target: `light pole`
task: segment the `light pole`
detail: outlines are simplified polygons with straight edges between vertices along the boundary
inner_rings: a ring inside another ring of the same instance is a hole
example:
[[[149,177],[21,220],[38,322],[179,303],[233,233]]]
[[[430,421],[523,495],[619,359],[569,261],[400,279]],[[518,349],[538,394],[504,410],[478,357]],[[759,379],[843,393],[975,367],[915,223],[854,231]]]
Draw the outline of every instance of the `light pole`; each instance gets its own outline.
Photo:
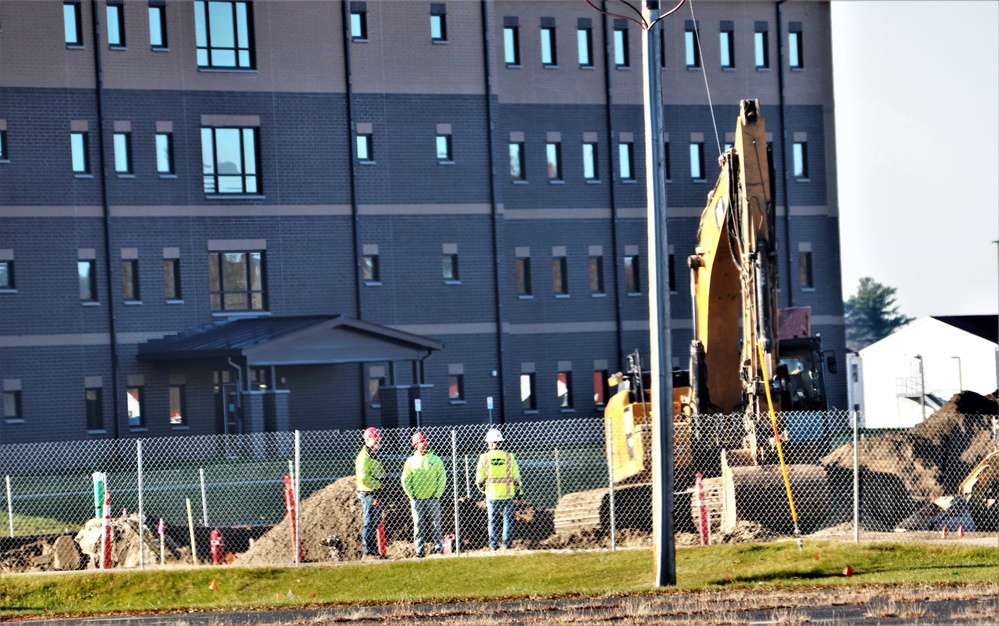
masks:
[[[919,361],[920,391],[920,402],[922,410],[922,420],[925,421],[926,417],[926,407],[925,384],[924,368],[922,355],[915,355],[915,359]]]

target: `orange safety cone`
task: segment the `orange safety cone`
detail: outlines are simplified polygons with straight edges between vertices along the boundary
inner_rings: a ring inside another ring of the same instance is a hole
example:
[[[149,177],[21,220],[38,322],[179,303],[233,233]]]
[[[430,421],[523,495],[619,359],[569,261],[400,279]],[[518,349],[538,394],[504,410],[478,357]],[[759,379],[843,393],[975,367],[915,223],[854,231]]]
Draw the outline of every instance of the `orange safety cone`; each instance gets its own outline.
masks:
[[[216,579],[212,579],[212,580],[208,588],[212,591],[217,591],[219,590],[219,586]]]
[[[110,493],[107,489],[105,492],[105,499],[103,507],[103,529],[101,545],[101,552],[100,569],[110,569],[113,567],[112,558],[112,537],[110,517]]]
[[[846,565],[843,571],[843,575],[847,577],[851,577],[854,573],[855,571],[850,565]]]
[[[380,522],[379,526],[376,533],[377,541],[378,554],[383,557],[386,556],[387,550],[387,541],[384,520],[384,516]]]

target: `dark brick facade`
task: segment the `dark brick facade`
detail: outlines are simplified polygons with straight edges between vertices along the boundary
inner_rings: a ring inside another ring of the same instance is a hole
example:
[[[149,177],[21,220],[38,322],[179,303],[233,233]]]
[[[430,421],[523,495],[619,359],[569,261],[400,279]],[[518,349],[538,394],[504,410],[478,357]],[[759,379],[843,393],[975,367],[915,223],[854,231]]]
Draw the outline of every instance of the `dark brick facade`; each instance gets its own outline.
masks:
[[[599,415],[592,390],[595,361],[616,372],[635,348],[648,356],[648,267],[639,30],[629,29],[631,68],[604,70],[604,26],[599,15],[580,2],[448,2],[448,44],[429,46],[426,3],[369,1],[369,41],[344,44],[341,2],[257,0],[253,11],[257,66],[254,72],[199,72],[195,65],[192,0],[167,2],[168,52],[148,51],[144,1],[125,1],[129,50],[94,50],[89,3],[83,3],[84,49],[63,49],[59,3],[0,3],[0,59],[0,119],[6,128],[9,162],[0,162],[0,250],[12,253],[17,289],[0,293],[0,382],[21,390],[23,419],[0,421],[0,442],[213,433],[221,429],[221,396],[214,390],[213,369],[153,366],[136,357],[143,342],[228,318],[210,306],[208,254],[229,242],[258,247],[266,256],[266,313],[275,316],[342,314],[442,340],[446,346],[424,362],[425,423],[452,424],[487,421],[486,397],[495,400],[494,419],[511,421]],[[665,22],[664,116],[670,145],[669,234],[677,289],[670,296],[674,362],[685,368],[691,331],[687,257],[695,247],[699,215],[717,174],[715,133],[700,72],[711,72],[720,142],[733,130],[738,97],[758,97],[774,141],[778,177],[795,136],[807,136],[809,180],[777,185],[782,304],[811,305],[814,325],[829,349],[842,355],[843,339],[827,2],[799,2],[784,11],[804,27],[808,68],[786,76],[785,129],[780,128],[774,3],[709,2],[700,4],[705,69],[693,72],[682,68],[682,19]],[[370,367],[390,372],[388,363],[277,367],[272,385],[289,392],[287,398],[253,396],[253,408],[281,415],[251,419],[258,428],[330,429],[382,424],[383,409],[365,401]],[[201,127],[240,119],[259,133],[259,194],[223,198],[203,192]],[[717,19],[734,19],[739,46],[750,46],[754,19],[771,23],[771,71],[759,72],[740,47],[734,72],[712,67]],[[559,67],[541,68],[537,32],[542,17],[555,19]],[[93,257],[97,270],[97,304],[80,304],[76,260]],[[577,65],[575,28],[580,18],[592,18],[595,68]],[[70,131],[87,127],[89,175],[76,177],[70,168]],[[503,17],[519,16],[521,66],[503,64]],[[132,173],[116,176],[111,133],[124,126],[130,132]],[[171,128],[174,173],[157,174],[154,143],[158,124]],[[143,381],[145,426],[129,428],[124,393],[131,381]],[[124,303],[121,282],[122,255],[138,260],[140,303]],[[88,385],[103,389],[103,428],[87,431],[83,392]],[[186,426],[168,423],[168,385],[182,381],[186,392]],[[533,295],[521,298],[515,291],[514,258],[529,249]],[[163,285],[163,258],[179,259],[181,299],[167,302]],[[524,137],[526,180],[510,180],[508,147],[512,136]],[[698,133],[705,143],[705,181],[691,181],[688,146]],[[622,258],[638,251],[642,293],[625,293]],[[527,370],[536,374],[537,411],[522,411],[519,378]],[[583,180],[583,136],[597,142],[598,180]],[[561,143],[562,180],[550,181],[544,153],[548,140]],[[803,245],[812,252],[814,289],[798,285],[798,249]],[[381,284],[361,281],[360,256],[376,246]],[[589,256],[596,249],[603,258],[604,294],[589,292]],[[572,408],[559,407],[555,379],[560,367],[572,371]],[[620,180],[619,142],[633,141],[635,181]],[[553,293],[552,256],[566,256],[568,296]],[[357,129],[371,129],[374,162],[354,159]],[[440,163],[434,143],[442,127],[452,138],[453,161]],[[446,282],[441,274],[445,249],[458,256],[459,281]],[[448,376],[462,371],[464,399],[448,398]],[[845,405],[843,374],[831,377],[833,404]],[[403,386],[420,382],[401,364],[395,382]],[[483,19],[493,47],[483,48]],[[99,61],[103,80],[99,94],[95,83]]]

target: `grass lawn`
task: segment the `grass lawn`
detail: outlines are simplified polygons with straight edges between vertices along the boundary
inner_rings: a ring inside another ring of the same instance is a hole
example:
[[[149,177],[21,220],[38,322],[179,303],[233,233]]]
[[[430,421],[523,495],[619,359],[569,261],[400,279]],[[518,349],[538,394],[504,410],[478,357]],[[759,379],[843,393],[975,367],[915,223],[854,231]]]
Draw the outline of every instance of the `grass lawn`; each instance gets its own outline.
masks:
[[[297,568],[243,568],[231,566],[133,571],[7,575],[0,579],[0,618],[18,616],[156,611],[180,609],[219,610],[353,604],[378,604],[475,600],[628,595],[654,592],[653,552],[647,549],[572,553],[536,552],[328,566],[304,566]],[[884,585],[945,585],[993,582],[999,573],[999,550],[993,547],[881,543],[857,544],[809,541],[801,552],[794,542],[729,545],[677,550],[677,590],[688,591]],[[855,570],[852,577],[842,575],[847,564]],[[219,590],[209,589],[214,579]]]

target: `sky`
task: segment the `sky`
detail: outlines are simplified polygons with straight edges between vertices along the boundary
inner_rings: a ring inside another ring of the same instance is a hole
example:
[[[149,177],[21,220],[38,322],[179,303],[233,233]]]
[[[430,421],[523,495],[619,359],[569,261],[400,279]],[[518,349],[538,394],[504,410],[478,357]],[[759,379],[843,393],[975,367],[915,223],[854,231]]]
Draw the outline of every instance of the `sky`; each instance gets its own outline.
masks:
[[[908,316],[996,314],[999,310],[999,245],[993,242],[999,239],[999,0],[946,1],[912,1],[832,0],[831,9],[843,300],[856,292],[860,277],[869,276],[884,285],[896,288],[899,312]]]

